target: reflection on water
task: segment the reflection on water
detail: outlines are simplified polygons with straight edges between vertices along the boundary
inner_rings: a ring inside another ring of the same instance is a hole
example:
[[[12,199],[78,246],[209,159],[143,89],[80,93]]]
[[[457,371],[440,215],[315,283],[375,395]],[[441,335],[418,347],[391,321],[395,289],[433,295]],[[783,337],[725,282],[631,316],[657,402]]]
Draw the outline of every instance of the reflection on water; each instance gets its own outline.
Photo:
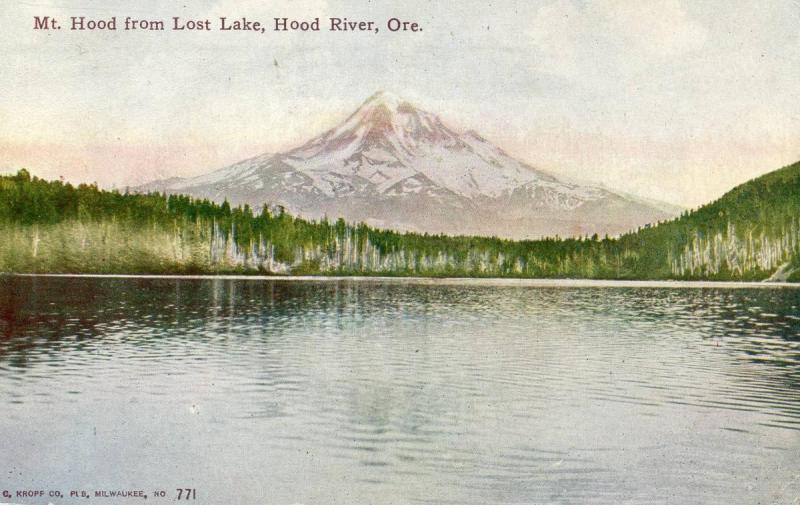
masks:
[[[13,488],[197,488],[200,503],[676,503],[719,504],[793,503],[800,494],[800,289],[527,288],[339,281],[335,282],[42,278],[0,277],[0,432],[6,469],[0,485]]]

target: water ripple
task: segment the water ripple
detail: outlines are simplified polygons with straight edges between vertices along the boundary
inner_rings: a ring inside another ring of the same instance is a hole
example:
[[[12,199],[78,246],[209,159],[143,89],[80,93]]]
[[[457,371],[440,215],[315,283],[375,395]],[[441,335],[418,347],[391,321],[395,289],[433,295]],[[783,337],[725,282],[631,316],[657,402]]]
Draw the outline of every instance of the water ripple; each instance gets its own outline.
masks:
[[[211,502],[229,501],[234,481],[237,502],[316,503],[339,501],[358,503],[788,503],[800,493],[795,477],[800,461],[800,290],[660,289],[656,287],[537,287],[355,282],[295,282],[232,280],[3,278],[0,287],[0,396],[3,407],[0,432],[12,444],[7,453],[31,482],[49,488],[86,481],[158,487],[165,473],[196,476]],[[147,451],[169,456],[168,466],[154,464]],[[77,454],[84,463],[79,469],[70,464]]]

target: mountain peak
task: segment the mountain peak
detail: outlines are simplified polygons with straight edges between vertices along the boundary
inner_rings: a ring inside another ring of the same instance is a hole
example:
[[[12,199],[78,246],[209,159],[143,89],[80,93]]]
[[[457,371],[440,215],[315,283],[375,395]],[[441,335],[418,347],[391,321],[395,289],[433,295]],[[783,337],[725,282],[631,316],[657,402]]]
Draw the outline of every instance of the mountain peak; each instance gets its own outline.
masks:
[[[309,158],[323,153],[332,154],[337,152],[348,158],[361,155],[374,148],[382,149],[395,157],[414,156],[422,146],[454,147],[461,144],[458,134],[446,127],[436,115],[419,109],[403,98],[393,93],[385,91],[378,91],[361,104],[344,122],[293,151],[293,155],[299,158]]]
[[[668,216],[664,211],[602,189],[564,182],[515,159],[474,131],[461,133],[448,127],[437,115],[419,108],[398,95],[378,90],[341,123],[290,151],[246,160],[207,175],[166,184],[167,189],[209,198],[261,206],[265,202],[282,205],[295,213],[309,217],[340,216],[350,220],[376,223],[383,227],[452,233],[499,234],[522,237],[561,234],[616,233]]]
[[[396,111],[401,105],[408,104],[408,102],[398,95],[388,91],[379,90],[367,99],[362,106],[362,108],[366,107],[383,105],[392,111]]]

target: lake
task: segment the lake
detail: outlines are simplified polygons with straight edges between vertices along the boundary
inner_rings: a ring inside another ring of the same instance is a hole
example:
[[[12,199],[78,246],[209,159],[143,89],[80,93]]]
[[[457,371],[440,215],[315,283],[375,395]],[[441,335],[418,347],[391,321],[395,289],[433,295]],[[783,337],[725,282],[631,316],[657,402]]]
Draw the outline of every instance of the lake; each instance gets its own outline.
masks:
[[[93,495],[102,490],[142,490],[150,503],[174,503],[177,488],[192,488],[201,504],[429,504],[773,504],[800,503],[800,289],[669,285],[598,285],[423,281],[0,277],[0,490],[60,491],[66,496],[0,499],[16,503],[143,503],[143,498],[111,499]],[[70,491],[91,493],[92,499],[69,496]]]

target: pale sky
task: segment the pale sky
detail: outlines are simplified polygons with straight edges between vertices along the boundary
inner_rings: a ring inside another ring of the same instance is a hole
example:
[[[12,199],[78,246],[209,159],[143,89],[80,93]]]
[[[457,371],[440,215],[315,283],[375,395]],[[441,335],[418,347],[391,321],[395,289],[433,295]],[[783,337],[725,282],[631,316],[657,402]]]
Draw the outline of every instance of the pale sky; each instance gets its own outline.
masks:
[[[163,177],[200,174],[253,155],[290,148],[338,123],[377,89],[389,90],[434,113],[455,128],[476,130],[517,157],[560,176],[599,183],[616,189],[687,206],[702,204],[743,181],[800,159],[800,0],[731,1],[727,0],[566,0],[488,1],[198,0],[31,0],[5,3],[0,11],[0,172],[26,167],[39,176],[121,187]],[[125,32],[70,32],[70,16],[158,19],[209,19],[246,17],[271,24],[274,17],[327,20],[331,16],[377,21],[382,33],[321,33]],[[390,16],[421,23],[422,33],[390,34],[383,25]],[[33,16],[53,16],[65,27],[59,31],[33,31]]]

